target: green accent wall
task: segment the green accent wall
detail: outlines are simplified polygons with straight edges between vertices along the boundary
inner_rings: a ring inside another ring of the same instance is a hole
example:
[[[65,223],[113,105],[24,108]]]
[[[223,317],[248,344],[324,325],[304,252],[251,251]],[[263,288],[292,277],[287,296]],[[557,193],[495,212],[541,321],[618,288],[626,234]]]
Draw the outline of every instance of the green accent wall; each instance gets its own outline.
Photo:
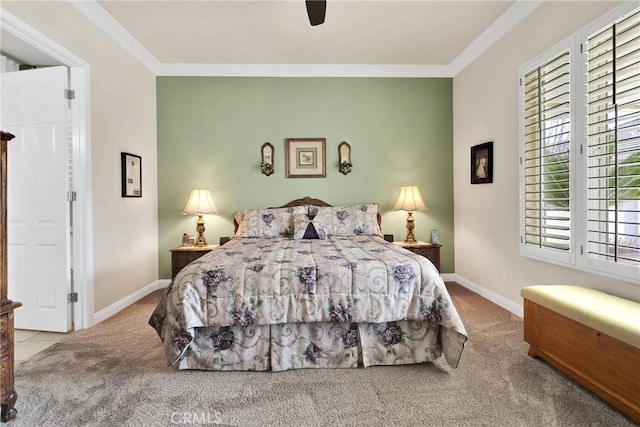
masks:
[[[383,234],[394,234],[396,241],[406,238],[406,212],[392,210],[402,185],[418,185],[429,212],[414,212],[416,239],[430,241],[430,229],[440,229],[442,273],[454,273],[453,138],[452,78],[403,79],[395,78],[325,78],[157,77],[158,166],[159,278],[170,278],[171,266],[170,249],[180,245],[183,232],[194,236],[196,217],[180,215],[192,188],[206,188],[210,190],[219,214],[205,216],[206,236],[209,244],[217,244],[220,236],[233,236],[233,214],[239,210],[279,206],[299,197],[308,196],[322,199],[334,205],[375,202],[380,204]],[[326,178],[286,178],[285,138],[326,138]],[[260,173],[261,145],[266,142],[273,144],[275,173],[268,177]],[[351,146],[352,172],[345,176],[338,172],[338,143],[346,140]]]

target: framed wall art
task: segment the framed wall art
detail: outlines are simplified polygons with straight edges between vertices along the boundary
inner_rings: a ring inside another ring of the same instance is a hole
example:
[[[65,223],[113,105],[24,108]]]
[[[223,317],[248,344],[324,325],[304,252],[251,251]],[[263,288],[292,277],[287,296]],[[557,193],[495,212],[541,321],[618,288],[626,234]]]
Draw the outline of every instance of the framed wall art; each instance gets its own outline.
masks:
[[[142,197],[141,176],[141,157],[133,154],[122,152],[121,155],[121,173],[122,197]]]
[[[314,177],[319,178],[326,177],[326,138],[287,138],[285,142],[286,146],[286,174],[287,178],[310,178]]]
[[[493,142],[488,142],[471,147],[471,169],[470,173],[471,177],[471,184],[493,183]]]

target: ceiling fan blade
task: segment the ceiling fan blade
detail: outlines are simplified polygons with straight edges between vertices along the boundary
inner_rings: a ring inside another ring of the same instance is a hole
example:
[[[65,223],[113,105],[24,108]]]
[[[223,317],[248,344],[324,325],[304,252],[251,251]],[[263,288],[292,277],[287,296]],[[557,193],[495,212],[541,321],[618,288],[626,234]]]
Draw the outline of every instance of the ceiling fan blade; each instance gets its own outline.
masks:
[[[321,24],[325,22],[326,6],[326,0],[305,0],[308,15],[311,26],[316,26]]]

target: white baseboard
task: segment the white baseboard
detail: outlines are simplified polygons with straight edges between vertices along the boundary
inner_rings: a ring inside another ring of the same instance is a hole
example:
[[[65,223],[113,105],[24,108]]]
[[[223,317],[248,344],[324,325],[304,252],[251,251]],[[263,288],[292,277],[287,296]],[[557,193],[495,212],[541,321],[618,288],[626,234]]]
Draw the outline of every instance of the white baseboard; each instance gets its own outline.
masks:
[[[170,281],[169,279],[159,279],[147,285],[135,292],[99,311],[93,314],[93,326],[114,315],[125,308],[141,299],[151,293],[157,290],[162,289],[169,285]]]
[[[522,305],[510,300],[495,292],[485,288],[478,284],[457,274],[444,274],[442,278],[446,281],[454,281],[503,308],[521,318],[523,317],[523,307]]]
[[[445,273],[441,275],[444,281],[456,281],[458,276],[456,274],[450,273]]]
[[[170,284],[170,279],[159,279],[149,284],[135,292],[103,309],[94,314],[94,320],[93,325],[97,324],[110,317],[154,291],[165,288]],[[459,275],[447,273],[442,275],[444,281],[454,281],[494,303],[518,316],[523,318],[523,309],[522,305],[518,304]]]

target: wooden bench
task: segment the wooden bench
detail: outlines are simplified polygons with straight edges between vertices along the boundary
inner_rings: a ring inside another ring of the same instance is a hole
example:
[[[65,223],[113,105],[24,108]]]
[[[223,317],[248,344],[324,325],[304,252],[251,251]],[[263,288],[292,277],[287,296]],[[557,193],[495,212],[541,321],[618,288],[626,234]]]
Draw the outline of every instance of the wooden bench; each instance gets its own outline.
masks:
[[[640,423],[640,303],[613,296],[599,291],[575,286],[527,286],[520,291],[524,301],[524,340],[530,344],[529,356],[541,358],[609,403],[634,420]]]

